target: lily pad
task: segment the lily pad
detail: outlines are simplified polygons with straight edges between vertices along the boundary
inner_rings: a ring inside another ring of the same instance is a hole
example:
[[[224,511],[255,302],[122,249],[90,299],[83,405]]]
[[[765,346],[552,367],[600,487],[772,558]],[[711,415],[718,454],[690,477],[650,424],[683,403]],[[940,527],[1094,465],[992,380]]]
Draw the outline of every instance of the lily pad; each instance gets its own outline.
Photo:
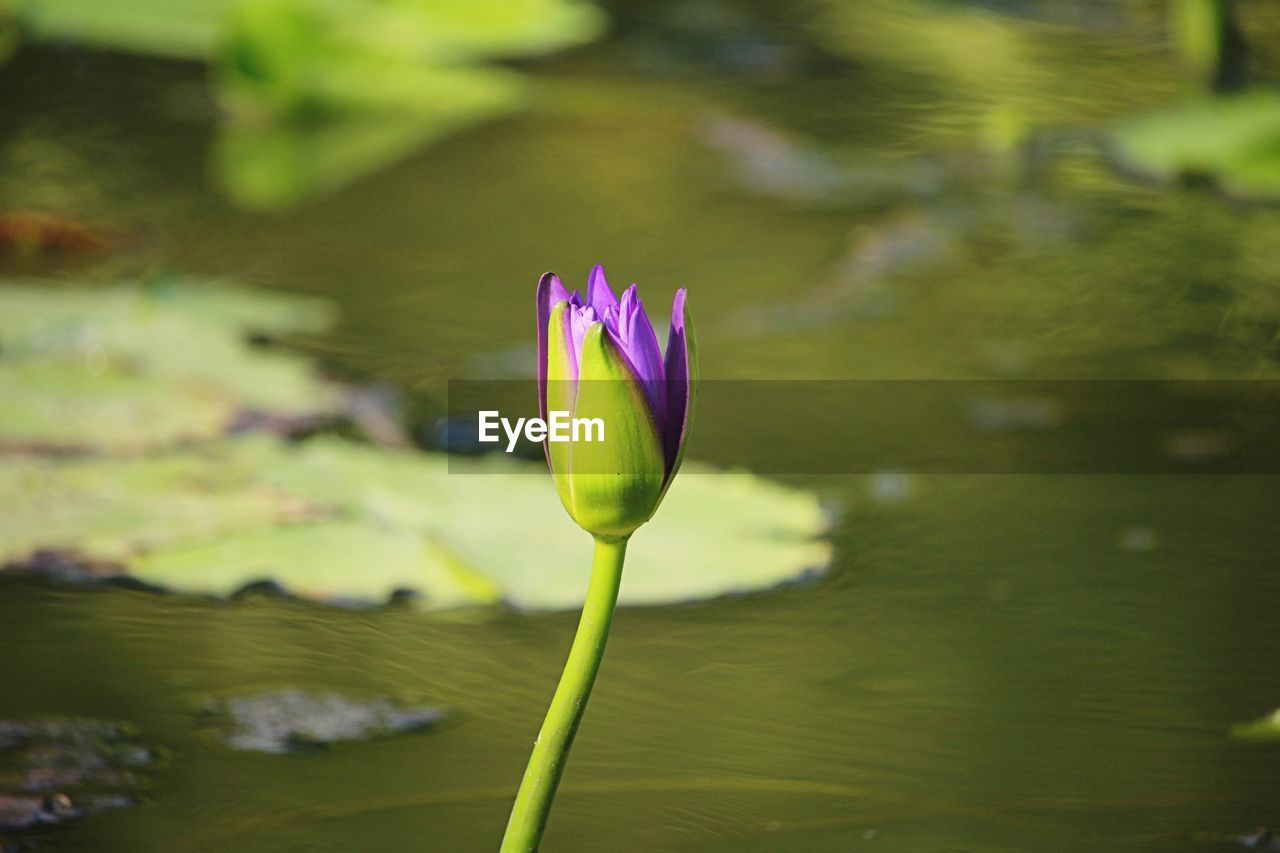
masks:
[[[822,537],[828,522],[816,497],[742,472],[725,472],[691,461],[684,465],[653,521],[637,532],[629,546],[619,601],[624,605],[652,605],[681,603],[770,588],[821,574],[831,561],[830,543]],[[525,610],[559,610],[580,607],[585,593],[590,537],[568,521],[548,477],[541,474],[541,466],[493,460],[474,463],[476,468],[455,461],[447,478],[446,514],[438,532],[465,560],[481,567],[503,587],[505,601]],[[503,514],[495,531],[495,506],[519,507]]]
[[[292,595],[329,603],[364,606],[406,596],[425,611],[504,602],[519,609],[552,610],[577,607],[585,591],[592,542],[565,516],[543,466],[495,459],[451,463],[442,455],[388,450],[325,436],[294,446],[267,436],[254,436],[152,458],[87,460],[0,459],[0,505],[14,510],[0,514],[0,561],[16,563],[37,549],[53,548],[120,562],[142,583],[186,593],[225,596],[267,582]],[[830,544],[821,536],[827,524],[816,497],[740,473],[726,473],[688,462],[654,521],[632,541],[621,599],[627,605],[671,604],[766,588],[821,572],[830,560]]]
[[[323,510],[269,490],[257,482],[245,456],[234,452],[235,444],[220,444],[181,453],[144,458],[66,459],[34,456],[0,457],[0,564],[17,562],[40,550],[80,553],[90,558],[125,563],[166,544],[214,539],[230,533],[271,527],[322,514]]]
[[[272,753],[288,753],[337,743],[355,741],[425,729],[437,724],[446,718],[446,712],[435,708],[402,706],[387,699],[359,700],[332,693],[289,689],[241,697],[211,703],[209,711],[224,720],[217,739],[233,749]]]
[[[1117,130],[1114,139],[1118,155],[1125,165],[1141,173],[1165,180],[1174,180],[1188,177],[1213,179],[1227,192],[1244,196],[1280,197],[1280,92],[1257,91],[1240,95],[1193,102],[1139,119]]]
[[[459,460],[440,455],[366,445],[328,435],[287,443],[272,430],[229,430],[249,412],[281,417],[334,411],[341,391],[317,380],[306,358],[249,344],[250,333],[277,335],[323,329],[330,319],[323,303],[178,281],[158,285],[108,288],[0,287],[0,392],[8,405],[0,412],[0,568],[77,580],[124,582],[220,598],[264,586],[304,599],[347,606],[374,606],[401,599],[429,611],[499,604],[530,610],[573,609],[583,598],[592,542],[563,513],[544,465],[502,458]],[[757,590],[809,576],[829,563],[826,521],[815,497],[738,472],[724,472],[688,463],[654,522],[635,537],[621,594],[623,604],[669,604]]]
[[[569,609],[581,604],[589,561],[590,539],[566,517],[543,465],[499,458],[449,461],[441,455],[392,452],[321,436],[303,445],[286,461],[262,461],[253,465],[272,488],[368,518],[373,523],[416,530],[438,542],[465,565],[496,581],[507,604],[526,609]],[[815,495],[783,487],[742,472],[726,472],[688,462],[671,488],[653,523],[641,529],[630,548],[620,599],[623,604],[669,604],[770,587],[820,571],[830,562],[830,543],[821,537],[828,524]],[[164,584],[159,576],[148,573],[146,580]]]
[[[210,387],[149,379],[117,370],[96,367],[90,355],[83,363],[10,362],[0,358],[0,398],[7,402],[0,412],[0,446],[43,449],[84,450],[104,448],[136,452],[155,445],[167,445],[216,437],[230,428],[238,408],[235,398]]]
[[[284,418],[318,417],[335,412],[339,401],[337,390],[317,377],[310,363],[298,354],[267,350],[250,342],[251,336],[320,331],[328,325],[330,312],[325,303],[246,290],[176,281],[146,286],[76,289],[31,285],[0,285],[0,395],[7,403],[0,411],[0,445],[80,450],[105,449],[136,451],[222,435],[246,410]]]
[[[408,598],[424,609],[443,609],[496,603],[502,592],[492,581],[457,560],[448,550],[414,530],[387,528],[361,521],[334,520],[237,534],[194,544],[162,547],[144,556],[133,567],[133,575],[142,582],[184,591],[225,597],[265,583],[294,596],[331,604],[358,607],[382,604],[397,598]]]

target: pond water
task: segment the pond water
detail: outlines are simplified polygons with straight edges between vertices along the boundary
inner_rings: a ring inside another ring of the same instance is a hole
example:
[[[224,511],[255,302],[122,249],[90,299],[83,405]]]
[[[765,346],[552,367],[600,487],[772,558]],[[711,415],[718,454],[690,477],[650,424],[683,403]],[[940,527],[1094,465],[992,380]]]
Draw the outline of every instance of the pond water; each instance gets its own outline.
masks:
[[[877,2],[797,6],[793,20],[763,4],[615,6],[608,40],[530,69],[538,93],[528,111],[467,130],[382,171],[283,213],[246,213],[229,203],[209,171],[218,120],[199,67],[62,48],[24,47],[0,73],[0,190],[6,207],[67,210],[127,233],[124,249],[90,265],[12,260],[10,272],[114,278],[166,267],[331,298],[342,311],[333,334],[300,342],[339,375],[394,384],[421,425],[439,412],[448,378],[516,375],[530,354],[532,284],[548,267],[576,280],[594,263],[656,295],[686,284],[698,322],[704,376],[727,379],[1275,379],[1280,371],[1280,212],[1192,191],[1141,185],[1119,175],[1088,140],[1101,128],[1176,97],[1180,86],[1156,10],[1140,4],[944,4],[939,10]],[[1231,739],[1229,729],[1277,706],[1280,479],[1273,476],[917,475],[888,479],[849,474],[783,476],[819,492],[837,509],[832,570],[814,584],[698,605],[622,611],[543,846],[554,851],[1231,850],[1237,836],[1280,821],[1276,747]],[[50,850],[495,850],[513,792],[575,627],[573,614],[452,619],[395,611],[352,612],[263,599],[224,605],[122,590],[88,591],[8,580],[0,593],[0,718],[53,715],[125,720],[162,752],[141,806],[74,823],[49,839]],[[210,697],[292,686],[398,698],[455,712],[443,729],[294,757],[231,752],[204,732],[199,708]],[[705,409],[690,454],[778,474],[751,425]],[[809,422],[859,448],[858,422],[813,408]],[[1022,147],[1000,129],[1024,122],[1041,129]]]

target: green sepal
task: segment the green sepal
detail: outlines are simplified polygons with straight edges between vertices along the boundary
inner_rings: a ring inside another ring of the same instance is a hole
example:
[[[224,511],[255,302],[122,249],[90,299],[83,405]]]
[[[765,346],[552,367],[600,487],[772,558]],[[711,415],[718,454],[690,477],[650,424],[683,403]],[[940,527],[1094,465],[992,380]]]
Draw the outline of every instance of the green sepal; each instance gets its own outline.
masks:
[[[577,371],[568,324],[568,317],[571,307],[569,302],[562,300],[553,307],[549,317],[547,335],[547,352],[548,358],[545,389],[548,419],[553,411],[573,412],[575,406]],[[566,443],[546,441],[546,445],[549,463],[555,484],[563,504],[572,516],[571,499],[568,483],[570,456],[570,445]]]
[[[568,486],[569,497],[565,507],[579,525],[596,536],[625,537],[650,518],[661,499],[665,478],[665,459],[658,428],[642,386],[601,323],[595,323],[586,332],[580,359],[574,418],[600,418],[604,424],[604,441],[576,441],[565,444],[570,450]]]

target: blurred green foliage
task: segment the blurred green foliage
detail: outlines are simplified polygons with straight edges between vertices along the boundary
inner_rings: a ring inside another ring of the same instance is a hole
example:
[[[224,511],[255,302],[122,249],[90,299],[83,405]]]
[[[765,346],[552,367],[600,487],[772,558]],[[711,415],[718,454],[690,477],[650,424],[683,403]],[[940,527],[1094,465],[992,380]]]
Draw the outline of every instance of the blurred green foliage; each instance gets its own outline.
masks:
[[[203,59],[211,53],[220,35],[222,20],[235,0],[120,0],[108,3],[89,0],[0,0],[0,11],[7,11],[27,37],[38,40],[77,42],[94,46],[180,59]]]
[[[1236,17],[1233,0],[1170,0],[1170,26],[1173,39],[1187,73],[1197,88],[1222,90],[1235,89],[1243,86],[1246,80],[1245,45]]]
[[[1224,98],[1193,101],[1169,110],[1142,117],[1121,127],[1115,136],[1122,158],[1136,168],[1165,179],[1197,178],[1214,180],[1228,193],[1239,196],[1254,195],[1280,197],[1280,92],[1257,90],[1252,92]]]
[[[517,75],[488,69],[445,69],[421,68],[414,72],[418,102],[395,109],[360,111],[317,120],[276,116],[243,117],[223,123],[213,149],[213,169],[224,191],[239,204],[250,209],[278,209],[337,187],[398,160],[423,145],[473,123],[501,114],[519,104],[525,92]],[[247,92],[253,85],[229,85],[228,90]],[[312,102],[306,96],[297,104]]]
[[[1172,35],[1179,48],[1183,62],[1196,77],[1202,80],[1211,79],[1215,73],[1221,56],[1221,41],[1219,34],[1223,10],[1218,0],[1170,0],[1170,14]]]
[[[307,17],[344,32],[332,32],[333,39],[376,44],[429,61],[453,62],[497,56],[535,55],[596,35],[602,23],[599,13],[583,0],[273,0],[114,0],[110,4],[89,0],[0,0],[0,10],[8,12],[29,36],[41,40],[76,42],[98,47],[176,58],[210,59],[235,29],[234,21],[253,21],[269,39],[280,26],[279,19]]]
[[[1235,197],[1280,198],[1280,92],[1259,86],[1249,89],[1248,51],[1232,0],[1170,0],[1170,29],[1174,44],[1198,94],[1184,102],[1121,124],[1112,137],[1122,164],[1144,175],[1170,181],[1191,181],[1210,184]],[[1204,97],[1216,92],[1218,97]]]
[[[22,33],[36,40],[73,41],[93,46],[211,63],[216,97],[230,115],[216,153],[216,170],[232,198],[250,208],[279,208],[385,165],[420,145],[459,128],[515,108],[525,94],[520,74],[488,66],[492,60],[533,56],[591,40],[603,29],[603,15],[583,0],[183,0],[128,0],[108,4],[92,0],[0,0],[0,16],[7,12]]]

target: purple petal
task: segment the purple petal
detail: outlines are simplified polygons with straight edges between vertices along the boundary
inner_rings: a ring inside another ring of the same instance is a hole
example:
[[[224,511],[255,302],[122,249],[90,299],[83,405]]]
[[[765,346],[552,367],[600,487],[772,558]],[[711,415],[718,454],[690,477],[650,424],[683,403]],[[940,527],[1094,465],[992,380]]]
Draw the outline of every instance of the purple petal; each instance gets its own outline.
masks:
[[[665,373],[662,353],[656,334],[638,295],[637,287],[633,284],[624,292],[613,331],[622,349],[644,386],[656,421],[660,426],[665,425],[666,397],[664,382]]]
[[[541,416],[546,419],[546,392],[548,349],[548,326],[552,309],[559,301],[569,299],[569,295],[558,278],[554,273],[548,272],[541,277],[537,286],[535,299],[537,320],[538,360],[537,371],[539,399]]]
[[[690,362],[690,342],[685,326],[686,289],[680,288],[676,292],[673,302],[670,331],[665,359],[666,423],[663,431],[668,480],[673,477],[680,461],[683,446],[687,438],[692,406],[692,392]]]
[[[569,313],[569,332],[572,344],[571,349],[574,359],[574,371],[576,376],[578,366],[581,360],[583,342],[590,326],[601,320],[591,306],[579,307],[574,304]]]
[[[619,303],[606,280],[602,265],[597,264],[590,272],[587,283],[587,299],[585,304],[591,306],[602,319],[610,309],[616,311]]]

